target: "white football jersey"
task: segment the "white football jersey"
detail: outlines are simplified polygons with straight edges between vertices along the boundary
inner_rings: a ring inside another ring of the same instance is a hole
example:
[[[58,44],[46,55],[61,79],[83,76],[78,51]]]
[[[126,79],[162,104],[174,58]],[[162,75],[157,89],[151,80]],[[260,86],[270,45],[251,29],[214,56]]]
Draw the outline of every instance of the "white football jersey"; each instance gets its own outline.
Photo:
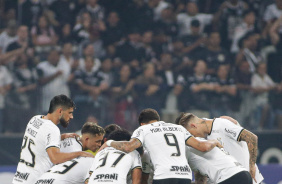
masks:
[[[127,181],[127,177],[128,173],[132,170],[136,168],[140,168],[141,170],[141,159],[139,154],[136,150],[132,152],[128,153],[118,150],[112,147],[106,147],[106,148],[97,153],[95,157],[94,161],[90,169],[90,173],[92,173],[89,179],[89,184],[95,184],[99,183],[108,184],[108,183],[113,184],[111,183],[120,184],[125,184]],[[85,178],[88,178],[88,174],[87,177]]]
[[[46,150],[51,147],[55,147],[59,148],[61,138],[59,129],[53,122],[49,120],[43,119],[41,115],[39,115],[32,118],[27,125],[24,136],[21,149],[20,160],[18,164],[17,169],[15,176],[13,180],[13,184],[26,184],[35,183],[38,178],[44,173],[50,169],[54,164],[51,162]]]
[[[241,164],[249,171],[249,157],[250,159],[247,143],[244,141],[239,141],[240,136],[241,132],[245,129],[238,125],[237,125],[226,119],[220,118],[215,118],[212,124],[212,128],[210,133],[207,137],[207,139],[217,139],[223,146],[225,150],[226,151],[231,155]],[[263,177],[260,172],[256,166],[257,170],[256,171],[256,179],[259,184],[263,179]],[[254,180],[253,183],[255,183]]]
[[[82,143],[76,138],[67,138],[63,140],[60,143],[60,151],[66,153],[74,152],[78,151],[82,151]]]
[[[187,161],[185,154],[186,141],[192,136],[183,126],[162,122],[164,121],[160,121],[149,124],[141,126],[133,132],[132,138],[136,138],[141,142],[143,146],[148,152],[150,156],[153,165],[154,171],[154,180],[170,178],[179,178],[192,179],[192,173]]]
[[[246,171],[246,170],[237,160],[222,149],[216,147],[211,150],[207,152],[202,152],[188,146],[186,146],[186,155],[189,164],[192,169],[192,170],[197,171],[202,175],[208,177],[211,182],[209,183],[220,183],[238,173],[242,171]],[[200,141],[206,141],[205,139],[201,138],[196,138]]]
[[[88,172],[94,160],[94,158],[88,157],[78,157],[76,158],[54,166],[40,177],[35,184],[44,184],[48,183],[53,184],[84,184],[85,178],[85,176]]]

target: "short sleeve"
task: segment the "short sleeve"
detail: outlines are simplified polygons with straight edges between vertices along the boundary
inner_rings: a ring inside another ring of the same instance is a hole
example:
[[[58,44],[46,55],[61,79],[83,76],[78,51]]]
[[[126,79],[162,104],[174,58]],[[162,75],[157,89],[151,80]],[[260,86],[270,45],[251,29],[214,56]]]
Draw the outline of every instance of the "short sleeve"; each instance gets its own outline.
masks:
[[[55,147],[60,148],[60,144],[61,138],[60,132],[58,127],[53,127],[55,128],[50,128],[48,131],[46,138],[46,146],[45,148],[46,150],[51,147]]]
[[[225,119],[221,119],[222,124],[219,126],[222,127],[222,130],[226,136],[237,141],[239,141],[241,133],[245,129],[240,126],[236,125],[230,121]]]
[[[134,131],[131,137],[131,138],[135,138],[139,140],[143,146],[144,140],[144,133],[143,129],[140,129],[143,127],[140,127]]]
[[[193,136],[190,134],[191,133],[187,131],[184,127],[180,126],[182,130],[183,134],[184,132],[185,144],[187,140]]]
[[[141,159],[140,154],[136,151],[134,151],[129,154],[132,154],[133,159],[131,167],[132,170],[136,168],[142,168],[141,163]]]

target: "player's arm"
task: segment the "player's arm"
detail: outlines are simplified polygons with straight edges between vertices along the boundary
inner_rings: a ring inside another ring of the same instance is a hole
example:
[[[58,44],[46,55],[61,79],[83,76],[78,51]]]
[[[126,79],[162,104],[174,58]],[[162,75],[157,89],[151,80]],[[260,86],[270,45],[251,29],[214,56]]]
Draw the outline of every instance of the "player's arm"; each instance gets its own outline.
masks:
[[[63,140],[69,138],[73,138],[80,137],[78,134],[74,133],[63,133],[65,134],[61,134],[61,140]]]
[[[186,141],[186,145],[190,146],[197,150],[204,152],[210,151],[212,149],[216,146],[220,148],[224,147],[216,140],[214,140],[200,141],[196,139],[192,136]]]
[[[62,163],[75,158],[80,156],[87,157],[95,157],[90,153],[82,151],[66,153],[60,152],[60,149],[56,147],[50,147],[46,149],[48,155],[50,159],[53,164],[57,164]]]
[[[142,173],[142,169],[139,167],[135,168],[134,168],[131,173],[132,175],[132,184],[141,184]]]
[[[99,151],[109,146],[114,147],[114,148],[125,152],[128,153],[133,151],[143,145],[141,143],[138,139],[134,138],[131,138],[133,139],[130,139],[130,141],[117,141],[109,140],[100,147]]]
[[[243,130],[239,136],[238,140],[241,141],[245,141],[247,143],[249,151],[250,157],[249,165],[250,169],[250,173],[253,179],[255,179],[255,174],[256,170],[255,165],[257,157],[257,153],[258,149],[257,144],[258,146],[258,137],[256,135],[249,131],[245,129],[243,129]]]
[[[198,172],[194,172],[195,180],[195,184],[206,184],[207,182],[207,177],[202,175]]]
[[[144,173],[142,173],[141,184],[148,184],[149,174],[147,173],[142,172]]]

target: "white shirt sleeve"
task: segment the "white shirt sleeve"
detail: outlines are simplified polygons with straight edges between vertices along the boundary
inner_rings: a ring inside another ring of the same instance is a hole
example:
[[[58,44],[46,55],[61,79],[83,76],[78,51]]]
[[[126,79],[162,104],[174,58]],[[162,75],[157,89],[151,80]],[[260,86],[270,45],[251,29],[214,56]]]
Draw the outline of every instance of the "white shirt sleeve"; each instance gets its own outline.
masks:
[[[134,131],[131,137],[131,138],[135,138],[139,140],[142,144],[143,146],[144,140],[144,133],[143,129],[140,129],[143,127],[140,127]]]
[[[138,152],[136,151],[134,151],[130,153],[132,155],[133,159],[133,161],[131,167],[132,170],[136,168],[142,168],[141,163],[141,158]]]
[[[151,165],[150,157],[147,151],[144,151],[144,154],[143,154],[141,159],[142,163],[142,172],[148,174],[150,174],[151,170],[151,168],[150,163]]]
[[[50,147],[55,147],[60,148],[60,145],[61,137],[59,128],[55,127],[54,128],[50,128],[48,131],[46,138],[46,145],[45,149],[48,149]]]
[[[190,134],[191,133],[187,131],[184,127],[180,126],[184,134],[185,140],[185,144],[187,140],[191,137],[193,136]]]
[[[221,126],[222,130],[226,136],[227,135],[229,138],[233,139],[237,141],[239,141],[239,140],[241,133],[241,132],[245,129],[240,126],[235,125],[235,124],[230,121],[226,119],[221,119]]]

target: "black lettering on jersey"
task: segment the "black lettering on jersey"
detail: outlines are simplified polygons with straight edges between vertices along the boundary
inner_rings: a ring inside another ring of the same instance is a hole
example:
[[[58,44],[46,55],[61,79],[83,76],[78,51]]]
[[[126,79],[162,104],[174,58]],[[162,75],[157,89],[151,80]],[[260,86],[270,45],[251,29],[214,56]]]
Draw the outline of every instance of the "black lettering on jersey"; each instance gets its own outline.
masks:
[[[38,133],[34,130],[30,128],[27,129],[27,133],[28,133],[35,138],[37,134]]]
[[[161,128],[154,128],[149,130],[153,133],[159,132],[162,132]]]
[[[66,139],[61,143],[63,143],[63,147],[66,148],[68,146],[74,145],[73,144],[71,139]]]
[[[171,167],[170,171],[183,172],[191,172],[190,168],[186,165],[187,166],[171,166]]]
[[[95,175],[97,176],[93,179],[95,180],[97,180],[106,179],[104,180],[109,179],[114,180],[118,180],[118,174],[116,173],[112,173],[114,174],[101,174]]]
[[[51,184],[56,180],[54,179],[42,179],[38,180],[35,184]]]
[[[34,125],[32,126],[38,129],[40,128],[43,123],[43,122],[37,119],[34,120],[34,121],[29,124]]]
[[[177,127],[163,127],[162,129],[165,131],[180,131],[182,130]]]
[[[232,130],[226,129],[225,127],[225,131],[230,134],[234,137],[236,137],[236,132]]]
[[[15,177],[22,180],[27,180],[30,174],[31,173],[22,173],[18,171],[16,171]]]

